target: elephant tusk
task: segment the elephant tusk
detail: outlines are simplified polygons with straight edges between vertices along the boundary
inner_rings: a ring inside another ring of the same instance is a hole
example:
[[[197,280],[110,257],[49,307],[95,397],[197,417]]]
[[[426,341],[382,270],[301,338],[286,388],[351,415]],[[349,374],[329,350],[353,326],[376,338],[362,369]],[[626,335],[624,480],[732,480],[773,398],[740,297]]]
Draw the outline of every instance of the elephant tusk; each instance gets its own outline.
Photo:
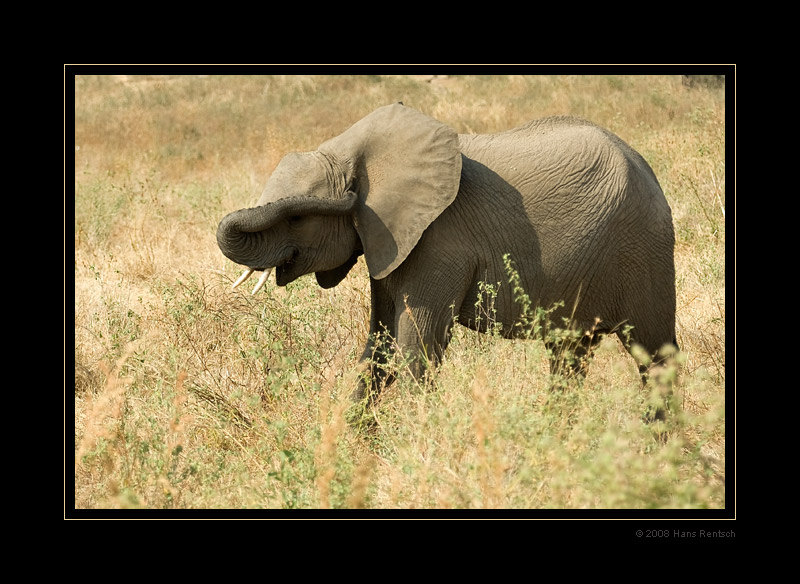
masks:
[[[232,289],[235,289],[246,280],[253,274],[254,270],[250,269],[247,269],[235,282],[232,286]]]
[[[251,294],[254,295],[263,287],[269,276],[272,270],[271,268],[266,270],[262,273]]]
[[[262,272],[262,273],[251,294],[254,295],[263,287],[267,280],[272,270],[271,268]],[[236,288],[246,280],[253,274],[255,270],[248,268],[234,283],[232,286],[232,290]]]

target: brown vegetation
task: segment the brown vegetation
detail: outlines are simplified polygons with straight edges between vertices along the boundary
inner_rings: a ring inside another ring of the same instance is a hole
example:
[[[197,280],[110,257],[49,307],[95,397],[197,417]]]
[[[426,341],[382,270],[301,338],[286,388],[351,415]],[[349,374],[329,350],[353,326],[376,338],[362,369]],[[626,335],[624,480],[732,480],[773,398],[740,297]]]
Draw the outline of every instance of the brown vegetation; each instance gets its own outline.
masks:
[[[680,76],[452,76],[438,81],[390,76],[156,76],[80,76],[75,79],[75,416],[75,508],[189,508],[720,508],[725,506],[725,86],[683,86]],[[362,262],[339,287],[325,291],[306,277],[281,290],[271,283],[255,297],[229,287],[239,270],[219,253],[215,239],[216,224],[226,212],[254,203],[272,169],[286,152],[312,149],[379,106],[400,100],[464,132],[497,132],[552,113],[583,116],[618,133],[651,163],[672,207],[676,229],[679,363],[676,412],[662,429],[641,422],[650,394],[640,389],[635,364],[615,340],[604,341],[584,383],[558,395],[547,393],[548,371],[543,349],[538,342],[508,341],[458,328],[441,369],[426,387],[404,379],[388,388],[369,431],[346,424],[346,396],[355,381],[354,367],[366,340],[369,306],[368,277]]]

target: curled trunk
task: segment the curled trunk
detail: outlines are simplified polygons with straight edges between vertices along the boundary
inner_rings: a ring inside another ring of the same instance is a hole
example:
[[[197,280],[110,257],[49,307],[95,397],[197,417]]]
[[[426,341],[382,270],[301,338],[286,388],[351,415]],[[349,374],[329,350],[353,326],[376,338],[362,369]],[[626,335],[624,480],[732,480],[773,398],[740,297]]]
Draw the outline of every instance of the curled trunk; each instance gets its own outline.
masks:
[[[224,217],[218,226],[217,235],[217,242],[224,255],[235,262],[256,269],[264,269],[272,266],[264,265],[266,255],[262,233],[267,231],[279,222],[294,216],[315,215],[340,216],[352,213],[358,196],[352,192],[347,192],[343,199],[322,199],[314,197],[306,197],[288,198],[257,207],[237,210]]]

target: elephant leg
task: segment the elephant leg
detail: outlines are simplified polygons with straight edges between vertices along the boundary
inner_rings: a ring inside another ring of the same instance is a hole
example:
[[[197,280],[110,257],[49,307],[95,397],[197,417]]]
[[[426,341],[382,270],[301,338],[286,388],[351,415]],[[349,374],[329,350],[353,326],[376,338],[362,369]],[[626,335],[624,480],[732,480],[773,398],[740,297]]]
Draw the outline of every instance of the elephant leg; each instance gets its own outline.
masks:
[[[395,377],[388,370],[386,366],[391,349],[391,334],[388,329],[372,331],[359,361],[360,378],[357,386],[352,395],[352,400],[356,402],[363,402],[367,396],[372,404],[380,393],[381,389],[391,383]]]
[[[371,285],[371,307],[370,330],[366,345],[359,362],[359,368],[361,373],[359,382],[352,396],[353,401],[362,402],[369,396],[370,402],[374,401],[380,393],[381,388],[391,383],[393,376],[388,371],[386,365],[390,356],[396,333],[394,304],[379,282],[372,280]]]
[[[555,377],[568,378],[581,378],[585,377],[594,348],[603,337],[598,334],[584,335],[578,340],[568,339],[553,341],[546,341],[545,344],[547,349],[551,375]]]
[[[377,397],[383,387],[393,381],[395,373],[408,372],[417,380],[422,380],[429,369],[439,364],[450,339],[450,329],[464,299],[470,280],[456,273],[457,277],[450,277],[447,270],[434,270],[429,260],[425,265],[429,277],[409,282],[403,273],[393,274],[384,279],[371,281],[371,300],[372,304],[370,336],[361,359],[362,381],[354,396],[358,400],[369,396],[371,401]],[[405,269],[415,274],[420,271],[406,264]]]
[[[404,305],[398,310],[397,321],[397,344],[398,350],[404,358],[407,369],[416,380],[422,381],[428,372],[440,363],[450,339],[450,331],[453,321],[451,310],[447,308],[431,308],[430,305],[414,306],[409,305],[406,299]]]
[[[671,404],[673,395],[671,375],[663,374],[665,368],[670,366],[670,359],[678,349],[677,341],[673,331],[665,329],[658,335],[651,335],[643,334],[647,330],[640,327],[639,332],[634,327],[629,342],[623,341],[631,354],[637,362],[643,389],[650,387],[659,394],[658,402],[649,406],[644,416],[645,422],[666,421],[668,413],[672,408]]]
[[[666,344],[650,355],[652,360],[649,366],[643,364],[639,365],[643,388],[650,387],[657,397],[655,402],[648,406],[644,416],[645,421],[649,422],[658,421],[666,421],[670,412],[674,412],[673,394],[673,386],[676,379],[676,372],[669,369],[675,366],[675,362],[671,360],[678,348],[677,342],[673,339],[672,343]]]

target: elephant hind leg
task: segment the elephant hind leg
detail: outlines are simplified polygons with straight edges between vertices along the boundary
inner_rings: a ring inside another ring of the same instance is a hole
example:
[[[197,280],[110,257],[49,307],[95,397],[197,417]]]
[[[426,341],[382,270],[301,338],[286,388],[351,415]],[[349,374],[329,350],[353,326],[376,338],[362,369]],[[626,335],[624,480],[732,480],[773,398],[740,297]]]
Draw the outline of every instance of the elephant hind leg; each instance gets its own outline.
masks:
[[[674,333],[666,333],[656,336],[646,336],[639,334],[634,328],[629,337],[619,335],[623,343],[638,365],[640,373],[646,378],[649,371],[653,368],[664,364],[679,350],[677,340]]]
[[[672,409],[673,387],[674,376],[668,372],[671,362],[678,349],[678,344],[674,333],[665,333],[659,336],[647,337],[632,335],[630,339],[623,339],[624,344],[637,363],[641,379],[642,389],[651,389],[658,399],[649,405],[643,417],[646,422],[666,421],[669,413]]]

